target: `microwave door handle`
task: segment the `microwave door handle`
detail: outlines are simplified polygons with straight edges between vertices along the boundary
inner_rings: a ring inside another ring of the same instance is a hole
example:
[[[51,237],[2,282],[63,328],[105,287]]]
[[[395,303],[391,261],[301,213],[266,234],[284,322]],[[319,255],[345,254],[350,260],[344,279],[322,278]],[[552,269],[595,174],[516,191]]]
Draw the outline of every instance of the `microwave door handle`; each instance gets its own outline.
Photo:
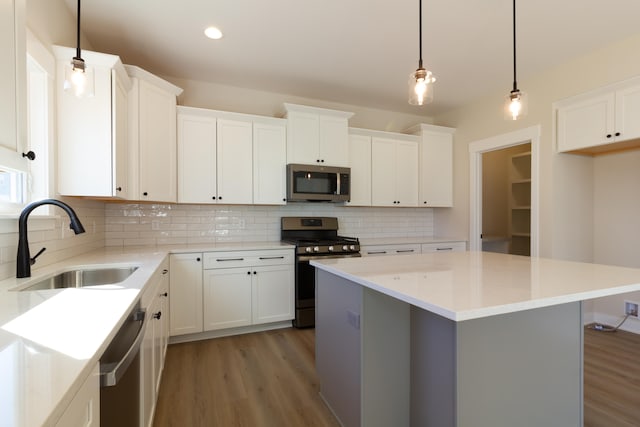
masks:
[[[336,194],[339,195],[341,194],[341,174],[338,172],[336,173],[337,177],[337,183],[336,181],[337,186],[336,190]]]

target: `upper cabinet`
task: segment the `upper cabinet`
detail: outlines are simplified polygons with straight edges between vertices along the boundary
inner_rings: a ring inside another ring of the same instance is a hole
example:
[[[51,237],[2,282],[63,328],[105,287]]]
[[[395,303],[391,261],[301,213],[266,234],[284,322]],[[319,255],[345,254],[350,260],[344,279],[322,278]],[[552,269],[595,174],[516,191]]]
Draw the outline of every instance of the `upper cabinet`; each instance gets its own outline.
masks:
[[[284,120],[180,106],[178,110],[178,201],[182,203],[265,204],[284,204],[286,191],[285,182],[286,142]]]
[[[421,137],[419,148],[420,155],[419,190],[419,205],[425,207],[453,207],[453,135],[455,129],[446,127],[424,124],[420,124],[406,131]]]
[[[351,206],[371,206],[372,201],[371,184],[372,176],[371,149],[371,138],[370,133],[365,130],[351,128],[349,131],[349,166],[351,170],[350,183],[351,187],[350,192],[350,199],[347,204]]]
[[[397,134],[393,138],[373,136],[371,144],[372,174],[372,206],[381,206],[413,207],[418,206],[418,187],[419,165],[418,158],[419,152],[418,141],[415,136]]]
[[[138,67],[125,65],[133,85],[129,98],[129,185],[131,189],[129,198],[143,201],[176,202],[177,198],[176,183],[176,97],[182,93],[182,89]]]
[[[26,144],[26,85],[25,81],[26,69],[25,0],[5,0],[0,3],[0,50],[3,54],[3,60],[0,64],[0,156],[3,166],[20,171],[27,171],[26,159],[22,155]]]
[[[561,101],[554,104],[557,116],[557,146],[558,152],[571,152],[585,154],[595,154],[640,146],[640,87],[640,77],[625,81]]]
[[[94,70],[94,97],[78,98],[71,93],[62,90],[65,75],[64,68],[75,54],[75,49],[65,47],[53,46],[57,61],[57,74],[58,172],[58,192],[63,195],[126,198],[131,195],[128,180],[128,95],[131,88],[131,82],[118,56],[86,51],[82,52],[84,59]]]
[[[287,163],[314,164],[323,164],[329,166],[348,166],[348,119],[354,114],[352,113],[285,103],[287,123]]]

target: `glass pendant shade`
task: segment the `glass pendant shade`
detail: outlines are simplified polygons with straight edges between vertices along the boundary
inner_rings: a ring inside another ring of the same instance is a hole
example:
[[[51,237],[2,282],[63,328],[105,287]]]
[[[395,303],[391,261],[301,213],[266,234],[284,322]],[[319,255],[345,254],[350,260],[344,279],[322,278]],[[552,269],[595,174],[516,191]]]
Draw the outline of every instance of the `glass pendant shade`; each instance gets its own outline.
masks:
[[[517,89],[512,91],[505,99],[504,114],[504,118],[507,120],[517,120],[527,115],[528,111],[528,99],[527,94]]]
[[[423,68],[418,68],[416,71],[410,74],[408,85],[409,104],[421,106],[429,103],[433,101],[433,84],[436,80],[430,71]]]
[[[75,57],[65,67],[65,73],[64,90],[79,98],[83,98],[92,97],[94,94],[94,73],[92,67],[87,67],[83,60]]]

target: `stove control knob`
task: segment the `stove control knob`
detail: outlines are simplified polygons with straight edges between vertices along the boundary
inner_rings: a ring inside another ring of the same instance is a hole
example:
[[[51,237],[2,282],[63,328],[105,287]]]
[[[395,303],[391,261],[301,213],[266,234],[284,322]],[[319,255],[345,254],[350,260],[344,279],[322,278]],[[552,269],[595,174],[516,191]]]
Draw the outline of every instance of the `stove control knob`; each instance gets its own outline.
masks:
[[[333,252],[334,250],[334,246],[329,246],[328,249],[329,252]]]
[[[310,247],[306,247],[305,250],[305,252],[309,253],[312,252],[312,248]]]
[[[317,246],[316,245],[313,249],[314,252],[319,252],[320,250],[321,249]]]
[[[347,245],[343,245],[342,248],[343,251],[347,251],[348,250],[348,246]]]
[[[350,245],[349,249],[352,251],[355,251],[356,250],[355,245]]]

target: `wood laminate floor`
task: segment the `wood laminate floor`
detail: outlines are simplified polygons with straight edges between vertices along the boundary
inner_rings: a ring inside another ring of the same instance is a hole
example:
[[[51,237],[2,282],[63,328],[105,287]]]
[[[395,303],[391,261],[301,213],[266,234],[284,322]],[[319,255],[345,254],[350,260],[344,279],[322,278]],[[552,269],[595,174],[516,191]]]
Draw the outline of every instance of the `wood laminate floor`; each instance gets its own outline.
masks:
[[[315,341],[314,329],[282,329],[272,331],[169,346],[154,422],[155,427],[245,426],[258,427],[338,426],[339,425],[318,394],[319,387],[315,367],[314,345]],[[585,329],[584,368],[584,410],[585,416],[584,427],[640,427],[640,336],[622,331],[606,333]]]
[[[589,329],[585,329],[584,368],[584,427],[640,427],[640,335],[623,331],[611,332],[599,332]]]
[[[319,396],[319,388],[315,365],[315,340],[314,329],[301,330],[292,328],[179,344],[169,345],[154,421],[154,427],[215,427],[245,426],[250,427],[297,427],[304,426],[333,427],[339,425],[330,411]]]

